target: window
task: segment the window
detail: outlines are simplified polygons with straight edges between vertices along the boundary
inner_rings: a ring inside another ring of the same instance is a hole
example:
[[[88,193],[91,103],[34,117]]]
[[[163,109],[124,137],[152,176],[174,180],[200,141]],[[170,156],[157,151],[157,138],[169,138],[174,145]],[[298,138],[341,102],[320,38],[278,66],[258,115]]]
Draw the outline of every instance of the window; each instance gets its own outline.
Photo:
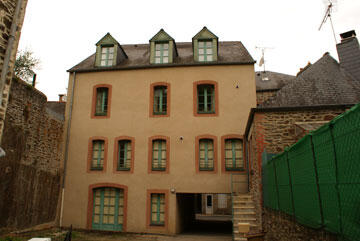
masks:
[[[167,155],[166,154],[166,140],[157,139],[152,141],[152,170],[159,171],[165,171],[166,169],[166,159]]]
[[[129,140],[120,140],[122,141],[118,141],[118,157],[117,170],[130,170],[131,166],[132,154],[132,148],[131,141]]]
[[[242,140],[238,139],[226,139],[225,142],[225,169],[228,170],[241,170],[243,169],[243,165],[242,146]]]
[[[203,62],[206,61],[213,61],[213,49],[212,40],[200,41],[199,39],[198,44],[198,55],[199,61]]]
[[[112,66],[114,61],[114,46],[109,46],[107,47],[101,47],[101,53],[100,66]]]
[[[156,115],[166,115],[167,111],[167,86],[155,86],[154,89],[153,111],[153,114]]]
[[[197,88],[197,112],[200,113],[215,113],[215,100],[214,85],[206,84],[202,84],[204,85],[198,85]]]
[[[109,118],[110,116],[111,93],[112,86],[107,84],[101,84],[93,87],[92,108],[91,114],[91,118]]]
[[[105,116],[107,115],[108,99],[108,88],[100,87],[102,88],[97,88],[96,95],[96,106],[95,115],[98,116]]]
[[[199,170],[213,170],[214,168],[214,147],[213,140],[211,139],[200,139],[199,144]]]
[[[155,43],[155,63],[169,63],[169,43],[167,42],[165,43]]]
[[[105,153],[105,141],[103,140],[93,140],[92,143],[92,153],[91,166],[91,170],[103,170]]]
[[[98,188],[93,190],[93,207],[92,228],[98,230],[121,231],[123,230],[124,216],[124,190],[120,189],[107,187],[108,188]]]
[[[165,194],[161,193],[152,193],[151,195],[150,220],[150,225],[159,225],[163,226],[165,222]]]

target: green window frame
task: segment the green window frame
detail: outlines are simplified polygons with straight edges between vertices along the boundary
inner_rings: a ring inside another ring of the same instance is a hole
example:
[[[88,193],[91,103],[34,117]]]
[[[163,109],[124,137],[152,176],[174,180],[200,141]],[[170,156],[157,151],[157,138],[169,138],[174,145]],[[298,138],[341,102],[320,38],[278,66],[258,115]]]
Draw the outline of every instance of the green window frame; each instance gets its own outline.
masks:
[[[97,188],[93,190],[93,202],[92,225],[92,229],[100,230],[115,231],[122,231],[123,227],[124,219],[124,190],[122,189],[106,187],[107,188]]]
[[[100,87],[96,89],[96,101],[95,112],[95,116],[105,116],[107,115],[108,107],[108,88],[104,87]]]
[[[225,142],[225,170],[232,171],[240,171],[244,169],[243,154],[243,143],[241,139],[226,139]]]
[[[197,86],[197,113],[201,114],[206,113],[206,114],[211,113],[215,113],[215,89],[214,85],[210,84],[202,84]]]
[[[112,66],[114,62],[114,46],[102,46],[101,49],[101,53],[100,66]]]
[[[160,43],[155,43],[155,64],[169,63],[169,42],[162,42]]]
[[[157,139],[152,141],[152,170],[155,171],[165,171],[166,169],[166,164],[167,160],[166,159],[167,155],[166,144],[166,140],[162,139]]]
[[[119,141],[118,142],[118,153],[117,170],[119,171],[126,170],[124,171],[129,170],[131,169],[132,151],[132,144],[131,140],[121,140]]]
[[[166,115],[167,113],[167,86],[155,86],[154,89],[153,111],[153,114],[156,115]]]
[[[103,140],[93,140],[92,143],[92,153],[91,166],[91,170],[103,170],[104,161],[105,149],[105,141]]]
[[[165,194],[161,193],[152,193],[151,196],[150,216],[150,225],[163,226],[165,225]]]
[[[213,61],[213,45],[212,40],[199,40],[198,43],[198,60],[201,62]]]
[[[214,141],[211,139],[200,139],[199,142],[199,170],[202,171],[213,171],[214,169]]]

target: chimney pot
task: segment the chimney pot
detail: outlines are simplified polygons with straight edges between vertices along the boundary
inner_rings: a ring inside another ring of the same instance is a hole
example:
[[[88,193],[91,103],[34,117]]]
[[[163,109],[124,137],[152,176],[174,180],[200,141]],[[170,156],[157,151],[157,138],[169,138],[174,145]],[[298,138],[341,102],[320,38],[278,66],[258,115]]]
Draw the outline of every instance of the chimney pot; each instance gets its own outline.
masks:
[[[340,34],[341,40],[342,42],[347,39],[351,38],[356,37],[356,34],[354,30],[353,30]]]
[[[64,96],[64,94],[59,94],[59,102],[64,102],[63,98]]]

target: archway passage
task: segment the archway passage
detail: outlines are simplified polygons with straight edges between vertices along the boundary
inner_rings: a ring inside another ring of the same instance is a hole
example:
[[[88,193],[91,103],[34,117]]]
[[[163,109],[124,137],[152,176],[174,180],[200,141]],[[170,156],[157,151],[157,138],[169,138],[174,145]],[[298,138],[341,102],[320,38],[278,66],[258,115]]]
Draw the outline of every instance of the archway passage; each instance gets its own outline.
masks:
[[[195,193],[191,194],[187,193],[185,194],[179,193],[176,194],[177,200],[177,204],[178,216],[177,220],[178,224],[178,232],[185,234],[211,234],[232,235],[231,200],[227,193],[219,196],[218,194],[203,194]]]
[[[119,188],[105,187],[93,189],[93,200],[92,225],[92,229],[100,230],[117,231],[123,231],[124,211],[124,190]]]

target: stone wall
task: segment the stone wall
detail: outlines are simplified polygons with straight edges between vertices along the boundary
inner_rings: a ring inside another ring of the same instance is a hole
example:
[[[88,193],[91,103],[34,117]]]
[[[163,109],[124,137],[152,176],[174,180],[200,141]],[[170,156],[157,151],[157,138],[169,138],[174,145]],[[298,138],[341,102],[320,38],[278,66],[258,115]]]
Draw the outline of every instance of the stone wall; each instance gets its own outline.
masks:
[[[292,216],[266,208],[264,208],[264,215],[265,217],[263,225],[265,234],[265,241],[306,241],[338,241],[337,236],[328,232],[321,230],[314,229],[298,224]]]
[[[256,93],[257,101],[257,105],[259,105],[266,101],[267,100],[271,97],[272,97],[276,94],[278,90],[271,90],[267,91],[257,91]]]
[[[15,39],[12,48],[9,66],[7,76],[5,81],[4,90],[1,96],[0,92],[0,98],[2,99],[0,107],[0,143],[3,131],[5,115],[8,99],[11,81],[13,74],[14,64],[18,47],[20,36],[25,14],[26,5],[28,0],[23,0],[19,16],[18,15],[17,24]],[[17,0],[0,0],[0,74],[3,69],[5,54],[8,44],[11,26],[14,20],[14,14],[17,2]]]
[[[271,111],[255,112],[248,139],[250,162],[250,193],[254,196],[257,218],[257,219],[264,230],[265,227],[264,223],[275,222],[270,215],[270,217],[263,213],[262,200],[262,168],[262,156],[265,149],[266,149],[267,153],[281,153],[286,147],[290,146],[298,141],[299,137],[295,132],[295,123],[304,122],[329,121],[338,115],[344,112],[346,108],[335,108],[331,109],[310,110],[277,111]],[[283,223],[279,223],[273,223],[274,226],[278,226],[280,230]],[[294,233],[298,229],[292,229]],[[278,239],[282,241],[287,239]]]
[[[6,153],[6,156],[0,158],[0,207],[1,218],[0,219],[0,227],[23,228],[55,220],[60,188],[60,162],[62,153],[61,146],[63,126],[63,122],[50,114],[46,109],[46,96],[26,83],[20,80],[13,79],[10,94],[6,115],[2,146]]]

